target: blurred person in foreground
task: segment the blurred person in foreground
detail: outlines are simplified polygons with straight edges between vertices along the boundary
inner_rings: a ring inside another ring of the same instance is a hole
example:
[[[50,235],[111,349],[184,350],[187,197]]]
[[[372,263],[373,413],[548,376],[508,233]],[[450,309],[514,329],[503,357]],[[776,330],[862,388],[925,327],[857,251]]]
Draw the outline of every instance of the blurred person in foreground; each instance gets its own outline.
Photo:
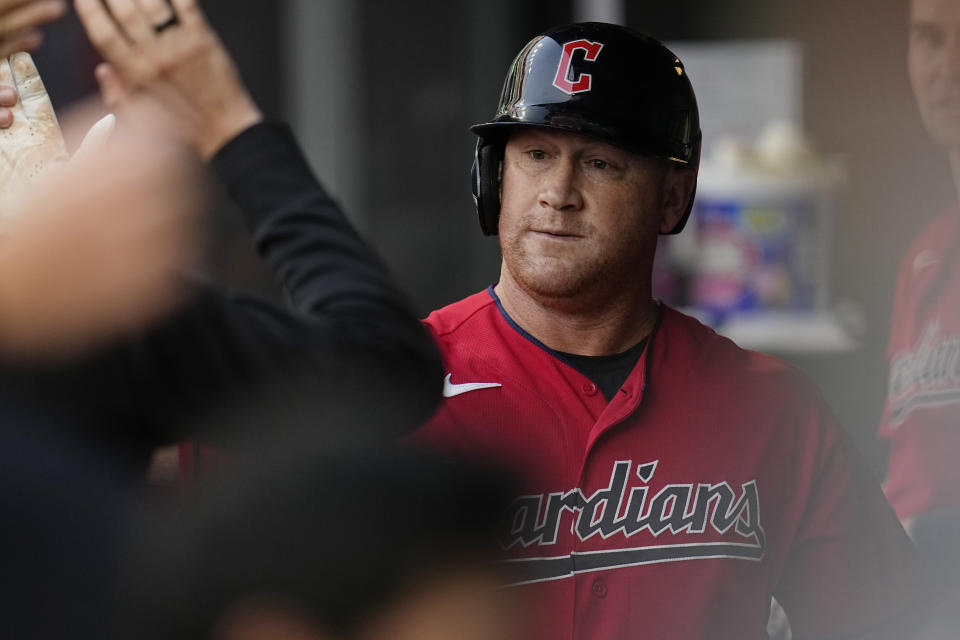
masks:
[[[887,356],[889,363],[888,393],[879,433],[891,443],[885,493],[928,564],[935,569],[944,590],[960,591],[960,470],[957,459],[960,454],[960,208],[956,203],[932,219],[913,240],[900,264]],[[908,72],[920,114],[929,135],[947,154],[956,187],[960,193],[960,3],[955,0],[910,0]],[[960,610],[954,604],[952,613],[944,611],[938,638],[960,635]]]
[[[174,271],[191,268],[200,251],[199,215],[203,207],[202,189],[187,148],[169,135],[162,112],[143,114],[153,125],[146,130],[127,126],[105,141],[95,131],[72,160],[47,171],[15,198],[5,197],[0,229],[0,361],[11,362],[77,355],[152,323],[177,304],[185,289]],[[49,639],[68,637],[101,640],[113,631],[116,571],[131,497],[114,460],[92,447],[81,426],[57,407],[31,401],[5,386],[0,389],[0,547],[7,551],[0,580],[3,637]],[[30,66],[28,57],[20,53],[9,61],[15,67]]]
[[[265,595],[298,599],[320,594],[315,609],[329,617],[332,630],[371,627],[371,638],[444,638],[455,625],[467,623],[479,631],[470,637],[500,640],[488,618],[501,618],[492,550],[481,546],[491,541],[498,508],[481,497],[488,487],[456,481],[463,477],[441,465],[408,480],[391,456],[351,457],[340,451],[308,460],[331,468],[311,471],[283,459],[278,467],[262,466],[256,489],[238,482],[185,516],[200,530],[163,526],[148,557],[163,563],[133,577],[136,588],[152,590],[131,625],[145,625],[127,637],[191,637],[160,632],[187,621],[192,626],[197,607],[208,605],[214,621],[223,615],[227,638],[277,637],[305,620],[283,607],[244,608],[245,598]],[[190,288],[177,272],[191,269],[199,252],[199,219],[204,203],[196,159],[170,123],[169,114],[148,100],[130,104],[117,131],[107,132],[98,124],[71,160],[57,161],[4,197],[0,233],[0,361],[15,368],[31,362],[71,362],[132,332],[145,331],[180,303]],[[4,638],[115,638],[118,609],[117,573],[122,551],[131,545],[130,528],[137,500],[119,460],[92,446],[85,427],[62,408],[4,386],[0,391],[0,547],[8,551],[0,581]],[[41,86],[28,55],[18,54],[0,63],[0,76],[12,72],[26,104]],[[195,565],[190,545],[210,543],[209,532],[217,548],[205,564]],[[276,429],[292,419],[263,410],[246,417],[251,429],[257,417]],[[163,594],[148,580],[183,570]],[[190,593],[190,608],[156,610],[184,593]],[[316,529],[334,520],[340,524],[327,545]],[[13,108],[16,123],[27,123],[40,114],[22,112],[20,103]],[[236,595],[236,605],[218,611],[219,597]],[[340,589],[351,574],[356,577],[357,593]],[[280,593],[274,577],[288,577],[291,590]],[[203,585],[191,580],[206,567],[225,574],[202,574]],[[230,576],[249,578],[240,594]],[[437,514],[448,519],[446,528],[429,519]],[[356,545],[346,556],[343,543]],[[386,496],[385,485],[398,493]]]
[[[167,12],[148,21],[138,11],[149,2],[110,0],[110,11],[117,16],[138,16],[144,20],[134,35],[171,48],[180,63],[177,73],[125,39],[124,62],[137,69],[161,73],[167,83],[155,92],[118,92],[109,68],[101,76],[107,101],[117,112],[120,122],[150,128],[154,123],[139,105],[160,109],[175,127],[171,137],[191,148],[192,157],[208,164],[240,206],[256,245],[283,288],[299,302],[291,311],[252,297],[223,291],[196,278],[184,279],[186,290],[180,305],[148,326],[125,332],[82,355],[55,353],[0,368],[0,384],[11,394],[61,412],[137,476],[143,473],[154,448],[196,433],[256,454],[269,447],[325,446],[328,439],[392,437],[415,428],[433,409],[439,397],[439,362],[435,348],[384,268],[315,179],[287,127],[265,123],[221,43],[208,28],[195,2],[178,2],[181,24],[171,20],[171,9],[164,1],[151,5]],[[11,87],[19,90],[20,106],[11,125],[0,133],[0,193],[14,185],[41,188],[32,180],[65,157],[63,138],[38,74],[11,57]],[[113,22],[105,6],[96,0],[77,6],[95,34],[100,18]],[[242,435],[234,431],[235,417],[255,413],[261,419]],[[57,273],[64,286],[72,282],[73,274]]]
[[[506,480],[498,474],[435,457],[399,450],[366,448],[268,460],[239,474],[228,472],[190,497],[179,513],[146,527],[145,540],[135,547],[125,572],[130,580],[120,601],[121,637],[142,640],[347,640],[521,640],[513,631],[521,607],[510,593],[499,588],[505,580],[496,542],[497,525],[507,502]]]
[[[184,291],[173,271],[192,268],[199,253],[202,191],[189,150],[175,138],[161,112],[140,115],[154,125],[144,129],[129,127],[105,141],[112,122],[104,120],[86,137],[82,150],[69,163],[61,138],[47,135],[57,122],[28,55],[16,52],[35,49],[43,39],[37,27],[63,14],[65,1],[0,0],[0,84],[8,85],[0,94],[0,221],[0,362],[9,369],[48,358],[76,358],[157,320],[178,304]],[[70,415],[37,398],[27,398],[6,385],[0,388],[0,545],[6,552],[0,586],[3,637],[47,639],[72,638],[103,640],[113,630],[116,569],[130,502],[127,487],[113,457],[104,457]],[[22,126],[10,129],[15,117]]]

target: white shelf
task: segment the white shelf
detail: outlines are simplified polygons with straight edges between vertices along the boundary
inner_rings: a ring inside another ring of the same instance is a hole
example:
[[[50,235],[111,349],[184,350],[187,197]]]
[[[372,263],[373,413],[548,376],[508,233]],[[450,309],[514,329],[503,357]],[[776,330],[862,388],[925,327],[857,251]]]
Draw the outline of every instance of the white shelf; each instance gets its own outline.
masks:
[[[717,328],[717,332],[729,338],[744,348],[767,353],[789,355],[833,355],[853,351],[860,346],[858,342],[833,313],[825,311],[815,312],[761,312],[734,317]]]

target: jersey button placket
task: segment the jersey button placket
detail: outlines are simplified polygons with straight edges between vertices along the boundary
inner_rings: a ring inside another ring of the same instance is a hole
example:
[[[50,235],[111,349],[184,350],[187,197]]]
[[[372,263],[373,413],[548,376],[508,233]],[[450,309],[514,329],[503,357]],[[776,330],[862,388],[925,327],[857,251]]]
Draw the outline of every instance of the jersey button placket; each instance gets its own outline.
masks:
[[[608,590],[607,586],[605,582],[602,578],[596,578],[593,583],[591,589],[593,595],[597,598],[601,599],[606,597]]]

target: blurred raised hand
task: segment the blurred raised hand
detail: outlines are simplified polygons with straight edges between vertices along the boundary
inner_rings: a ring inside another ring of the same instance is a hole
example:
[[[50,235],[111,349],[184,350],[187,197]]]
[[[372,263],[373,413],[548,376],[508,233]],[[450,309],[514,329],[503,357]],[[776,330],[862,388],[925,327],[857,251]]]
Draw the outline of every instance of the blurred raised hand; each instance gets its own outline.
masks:
[[[6,57],[17,52],[35,50],[42,42],[42,34],[38,27],[59,18],[66,12],[67,5],[65,0],[0,0],[0,57]]]
[[[13,124],[0,133],[0,358],[70,357],[147,324],[176,304],[184,282],[177,274],[192,265],[199,248],[198,219],[202,206],[195,156],[177,135],[177,121],[153,99],[124,105],[131,122],[115,133],[112,115],[94,125],[71,160],[68,155],[60,125],[42,81],[28,53],[18,53],[0,61],[0,83],[16,87]]]
[[[210,26],[195,0],[88,0],[74,0],[77,12],[91,41],[106,61],[97,71],[104,101],[123,118],[124,108],[146,93],[161,104],[176,118],[181,136],[205,159],[209,159],[227,142],[248,127],[262,120],[262,115],[245,86],[233,61],[217,35]]]
[[[0,240],[0,357],[68,357],[101,344],[125,332],[141,328],[170,309],[180,298],[183,280],[175,274],[192,266],[199,249],[199,215],[203,208],[196,161],[190,150],[168,134],[163,113],[136,114],[154,125],[150,128],[124,127],[57,170],[42,173],[18,199]]]

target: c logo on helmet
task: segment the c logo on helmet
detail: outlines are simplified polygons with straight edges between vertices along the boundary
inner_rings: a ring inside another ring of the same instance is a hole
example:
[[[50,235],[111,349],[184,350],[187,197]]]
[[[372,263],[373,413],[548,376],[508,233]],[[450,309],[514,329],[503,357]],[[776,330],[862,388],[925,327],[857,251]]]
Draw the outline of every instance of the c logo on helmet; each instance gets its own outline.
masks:
[[[595,62],[603,46],[602,43],[589,41],[585,39],[580,39],[564,44],[562,53],[553,85],[568,94],[573,95],[591,90],[592,80],[591,74],[583,73],[573,80],[568,79],[573,55],[576,50],[584,50],[584,59],[588,62]]]

